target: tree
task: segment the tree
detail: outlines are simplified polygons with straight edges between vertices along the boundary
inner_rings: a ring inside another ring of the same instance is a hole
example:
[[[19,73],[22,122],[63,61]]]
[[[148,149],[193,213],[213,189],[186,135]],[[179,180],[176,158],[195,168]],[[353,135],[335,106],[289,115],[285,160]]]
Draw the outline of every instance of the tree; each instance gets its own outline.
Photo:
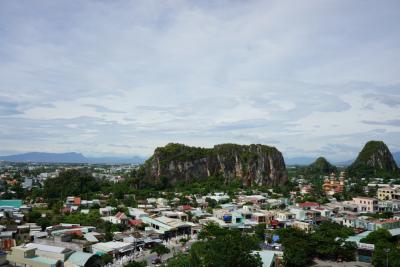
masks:
[[[162,244],[158,244],[156,245],[151,249],[151,253],[156,253],[158,258],[161,258],[162,255],[167,254],[170,252],[170,249],[164,245]]]
[[[396,246],[396,239],[392,237],[389,231],[385,229],[379,229],[372,232],[366,237],[360,240],[364,243],[374,244],[375,246],[374,252],[372,258],[372,264],[375,266],[386,266],[386,262],[388,259],[388,266],[400,266],[400,250]]]
[[[221,228],[218,225],[210,224],[205,226],[199,234],[200,241],[193,244],[189,251],[189,255],[184,262],[191,261],[189,266],[212,267],[228,267],[232,266],[243,267],[257,267],[261,266],[261,258],[257,255],[253,255],[252,251],[259,249],[257,238],[249,235],[238,230],[233,230]]]
[[[262,223],[258,224],[255,228],[255,233],[256,237],[257,237],[263,242],[265,241],[266,225],[265,223]]]
[[[104,266],[113,261],[113,259],[112,255],[107,254],[103,254],[101,257],[101,261],[103,265]]]
[[[392,240],[392,236],[388,230],[384,229],[379,229],[370,233],[364,238],[360,240],[363,243],[373,244],[384,243],[390,243]]]
[[[318,257],[324,259],[328,259],[335,260],[340,257],[341,258],[345,258],[351,260],[355,257],[356,248],[351,244],[345,241],[347,237],[354,234],[354,231],[351,229],[330,221],[326,221],[320,224],[320,225],[311,236],[311,240],[310,241],[315,248],[315,252]],[[347,250],[343,249],[346,248]]]
[[[40,218],[36,221],[37,225],[41,226],[42,230],[45,230],[45,228],[51,226],[52,224],[50,219],[46,216],[47,217],[42,217]]]
[[[46,180],[44,184],[43,194],[51,206],[55,202],[68,196],[82,196],[86,198],[95,192],[100,191],[99,183],[95,180],[91,174],[82,170],[71,169],[61,172],[58,177]]]
[[[313,249],[310,242],[309,237],[306,232],[295,228],[283,228],[275,231],[275,234],[279,235],[280,241],[284,248],[284,252],[283,259],[285,263],[285,266],[292,267],[296,267],[305,266],[309,264],[312,260],[313,256]]]
[[[181,253],[168,260],[166,267],[192,267],[193,265],[191,263],[190,255],[186,255],[186,254]]]

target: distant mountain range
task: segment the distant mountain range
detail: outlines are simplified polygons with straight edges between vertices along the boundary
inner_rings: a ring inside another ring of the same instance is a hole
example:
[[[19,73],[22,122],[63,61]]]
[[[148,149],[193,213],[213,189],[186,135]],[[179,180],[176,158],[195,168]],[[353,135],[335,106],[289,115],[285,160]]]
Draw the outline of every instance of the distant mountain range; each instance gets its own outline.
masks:
[[[5,156],[0,156],[0,161],[21,162],[53,163],[77,163],[106,164],[139,164],[143,163],[147,158],[139,156],[125,157],[118,156],[100,157],[87,157],[80,153],[73,152],[65,153],[58,153],[36,152],[25,153]],[[313,163],[316,158],[310,157],[294,157],[292,158],[285,158],[286,165],[309,165]],[[338,166],[347,166],[351,164],[354,160],[346,160],[348,161],[336,162],[332,162]],[[400,152],[396,152],[392,154],[397,164],[400,165]]]
[[[285,161],[286,165],[308,165],[312,164],[315,160],[317,158],[309,157],[294,157],[292,158],[285,158]],[[356,159],[351,159],[353,160],[349,160],[338,162],[333,161],[333,163],[337,166],[347,166],[351,165],[354,161]],[[400,165],[400,152],[394,152],[396,153],[392,153],[393,157],[397,164],[398,165]]]
[[[47,163],[79,163],[102,164],[139,164],[144,162],[146,159],[138,156],[126,157],[111,157],[113,156],[105,157],[87,157],[80,153],[73,152],[65,153],[58,153],[36,152],[31,152],[27,153],[5,156],[0,156],[0,161],[19,162],[24,162]]]

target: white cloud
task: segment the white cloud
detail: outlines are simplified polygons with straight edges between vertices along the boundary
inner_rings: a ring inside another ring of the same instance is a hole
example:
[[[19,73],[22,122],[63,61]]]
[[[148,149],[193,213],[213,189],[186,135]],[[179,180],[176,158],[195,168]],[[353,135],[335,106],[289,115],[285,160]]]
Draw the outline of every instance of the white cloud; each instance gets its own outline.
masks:
[[[275,145],[288,155],[315,155],[326,151],[332,159],[350,158],[349,151],[356,153],[356,147],[371,138],[385,139],[393,150],[400,150],[398,134],[400,130],[396,120],[400,116],[399,35],[400,9],[397,1],[386,1],[384,5],[366,1],[339,2],[335,1],[310,1],[304,2],[282,1],[219,1],[214,3],[183,1],[43,1],[39,4],[29,2],[1,1],[0,6],[0,98],[0,123],[5,126],[0,131],[1,152],[38,150],[55,151],[73,150],[92,154],[150,154],[155,147],[172,141],[207,146],[223,142],[258,142]]]

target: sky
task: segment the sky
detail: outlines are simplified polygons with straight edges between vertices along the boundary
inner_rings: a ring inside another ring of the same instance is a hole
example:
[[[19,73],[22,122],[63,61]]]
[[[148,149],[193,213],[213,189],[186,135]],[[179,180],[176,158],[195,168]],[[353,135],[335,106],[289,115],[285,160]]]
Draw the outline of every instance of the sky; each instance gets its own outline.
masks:
[[[80,152],[89,156],[122,155],[151,155],[155,147],[175,142],[196,146],[210,147],[220,143],[235,143],[244,144],[259,143],[277,147],[287,157],[310,156],[323,156],[336,161],[354,158],[368,140],[384,140],[392,151],[400,151],[400,1],[337,0],[275,1],[151,1],[91,1],[63,0],[24,1],[0,0],[0,155],[33,151],[56,152]]]

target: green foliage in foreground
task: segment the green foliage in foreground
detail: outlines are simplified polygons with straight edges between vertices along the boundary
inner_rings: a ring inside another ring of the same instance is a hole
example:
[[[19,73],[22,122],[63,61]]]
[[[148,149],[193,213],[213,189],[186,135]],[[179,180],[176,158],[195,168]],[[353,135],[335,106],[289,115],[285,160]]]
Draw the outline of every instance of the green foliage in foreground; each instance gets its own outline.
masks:
[[[179,254],[168,262],[165,266],[170,267],[229,267],[233,266],[240,267],[261,267],[262,263],[260,257],[251,253],[253,251],[258,249],[258,239],[238,230],[223,229],[216,225],[210,224],[205,227],[199,234],[200,241],[193,244],[189,251],[189,254]]]
[[[364,243],[374,244],[375,248],[372,259],[372,264],[375,266],[386,266],[386,260],[388,260],[388,266],[400,266],[400,249],[396,245],[396,238],[392,237],[389,231],[385,229],[379,229],[372,232],[366,237],[360,240]]]
[[[144,261],[140,262],[133,261],[124,266],[125,267],[146,267],[147,265],[148,264]]]
[[[329,221],[327,221],[322,223],[313,233],[307,233],[298,229],[292,228],[284,228],[276,230],[276,234],[280,236],[280,241],[284,247],[284,261],[287,267],[293,266],[297,267],[310,265],[314,257],[317,257],[323,259],[335,260],[339,258],[346,261],[354,260],[355,256],[356,248],[355,244],[351,242],[345,242],[345,239],[349,236],[354,234],[354,230]]]
[[[151,253],[156,253],[158,257],[160,257],[165,254],[168,254],[170,251],[170,249],[164,245],[162,244],[158,244],[156,245],[151,249]]]

